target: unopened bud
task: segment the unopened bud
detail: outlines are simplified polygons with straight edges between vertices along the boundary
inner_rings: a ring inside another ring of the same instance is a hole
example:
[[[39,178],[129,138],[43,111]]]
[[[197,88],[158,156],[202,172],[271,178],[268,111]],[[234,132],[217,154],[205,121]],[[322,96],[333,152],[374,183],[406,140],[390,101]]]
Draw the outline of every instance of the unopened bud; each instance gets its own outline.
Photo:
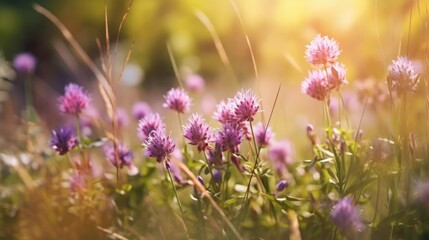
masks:
[[[309,139],[312,145],[315,145],[317,141],[317,138],[315,133],[314,130],[313,126],[310,124],[309,123],[306,127],[307,136]]]
[[[203,178],[200,176],[198,176],[197,179],[204,187],[205,185]]]
[[[215,173],[214,171],[213,178],[214,182],[221,182],[222,180],[222,172],[220,171],[216,171]]]
[[[288,182],[286,180],[282,180],[277,184],[276,188],[276,192],[280,192],[284,190],[284,189],[288,187]]]

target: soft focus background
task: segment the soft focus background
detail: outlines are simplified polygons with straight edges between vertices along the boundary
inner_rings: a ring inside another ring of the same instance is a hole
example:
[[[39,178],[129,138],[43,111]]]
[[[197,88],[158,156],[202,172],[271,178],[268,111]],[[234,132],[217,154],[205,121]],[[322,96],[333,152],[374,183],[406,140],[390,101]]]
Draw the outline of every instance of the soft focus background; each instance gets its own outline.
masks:
[[[304,53],[306,46],[318,33],[337,40],[342,52],[338,60],[346,65],[349,84],[342,89],[352,131],[363,128],[365,139],[392,138],[392,108],[389,99],[386,82],[387,66],[400,55],[408,56],[415,64],[423,79],[427,80],[429,39],[428,25],[429,5],[428,0],[289,0],[134,0],[120,34],[118,34],[119,25],[131,2],[119,0],[107,1],[108,20],[111,49],[114,53],[114,89],[119,105],[128,115],[130,124],[125,127],[122,137],[135,152],[137,165],[142,163],[141,145],[136,136],[136,121],[131,120],[132,105],[138,101],[147,101],[154,111],[160,113],[176,140],[181,138],[176,113],[162,107],[163,95],[178,82],[166,46],[170,46],[181,76],[184,80],[191,74],[198,74],[205,80],[205,87],[202,91],[189,93],[193,100],[191,113],[200,112],[212,126],[218,127],[211,117],[218,102],[234,95],[241,88],[252,88],[262,100],[263,111],[255,121],[267,120],[275,101],[275,93],[281,87],[270,124],[278,140],[289,139],[293,147],[293,159],[299,161],[312,157],[305,130],[308,123],[312,123],[319,135],[323,136],[322,104],[301,92],[300,85],[313,67],[305,60]],[[37,58],[37,67],[31,78],[35,109],[42,125],[37,139],[42,149],[40,159],[45,156],[51,130],[67,123],[70,119],[59,113],[57,100],[67,83],[74,82],[84,86],[90,92],[92,100],[91,107],[106,121],[107,116],[93,75],[75,54],[56,27],[47,19],[32,8],[34,3],[40,4],[56,15],[70,31],[89,56],[98,64],[105,58],[106,45],[104,12],[105,0],[0,0],[0,59],[11,63],[17,54],[28,51]],[[0,79],[0,150],[20,153],[24,145],[18,127],[26,126],[23,111],[25,107],[23,76],[19,74],[8,80]],[[408,98],[408,123],[415,133],[416,143],[427,143],[427,112],[425,108],[426,84],[422,79],[416,92]],[[35,222],[43,217],[44,207],[32,212],[32,201],[27,201],[23,211]],[[332,120],[338,119],[338,96],[333,93],[331,105]],[[225,65],[214,43],[223,45],[229,62]],[[250,40],[258,73],[254,69],[246,37]],[[48,202],[49,196],[36,195],[34,202]],[[110,211],[96,216],[109,223]],[[122,67],[130,50],[131,55],[121,77]],[[8,65],[0,60],[0,75]],[[53,193],[60,191],[53,186],[44,192]],[[27,229],[22,225],[11,224],[18,229]],[[202,22],[202,18],[207,19],[213,28]],[[220,38],[214,42],[212,33]],[[97,45],[97,40],[102,44],[101,50]],[[40,228],[50,229],[49,225]],[[184,121],[190,114],[182,117]],[[49,205],[46,209],[56,208]]]
[[[304,59],[305,46],[319,33],[337,39],[342,51],[339,60],[346,65],[349,84],[344,90],[352,125],[357,128],[368,89],[378,84],[383,88],[388,64],[399,55],[407,55],[423,68],[423,57],[425,45],[425,32],[423,23],[427,20],[427,3],[422,1],[360,1],[327,0],[275,1],[238,0],[234,2],[239,15],[235,13],[231,1],[205,1],[191,0],[175,1],[135,0],[119,36],[117,35],[119,24],[131,1],[108,1],[108,12],[111,40],[113,47],[118,36],[118,51],[114,60],[117,67],[115,75],[117,80],[116,89],[120,106],[130,113],[132,103],[138,100],[144,100],[152,103],[154,109],[162,112],[161,97],[169,87],[178,86],[167,50],[168,42],[183,77],[190,73],[200,74],[205,80],[207,86],[203,94],[194,96],[194,110],[210,116],[217,102],[232,95],[241,87],[255,87],[255,74],[249,49],[246,43],[246,31],[251,42],[259,75],[257,91],[261,96],[266,117],[271,110],[276,90],[281,82],[281,90],[272,125],[278,135],[300,141],[306,137],[302,132],[307,123],[321,123],[322,108],[312,99],[301,93],[300,84],[311,67]],[[32,9],[33,1],[15,0],[3,0],[0,4],[0,50],[7,61],[11,62],[16,54],[26,51],[34,54],[38,61],[33,85],[36,110],[50,129],[57,126],[62,115],[56,114],[56,99],[67,82],[76,82],[90,88],[94,81],[93,76],[74,54],[52,23]],[[104,1],[47,1],[34,1],[49,9],[66,25],[89,55],[97,62],[102,54],[97,47],[96,38],[105,44],[104,17]],[[14,85],[9,91],[9,98],[3,98],[2,122],[12,124],[23,107],[23,87],[19,79],[15,79]],[[225,66],[222,62],[209,31],[196,15],[199,11],[211,21],[229,59],[229,65]],[[383,112],[378,110],[373,112],[381,122],[374,122],[370,109],[363,123],[364,128],[388,132],[389,128],[383,121]],[[132,54],[122,80],[119,79],[119,72],[127,54],[132,47]],[[375,88],[369,102],[388,100]],[[424,102],[416,102],[416,114],[423,114]],[[171,112],[164,111],[166,121],[177,121]],[[93,94],[94,102],[101,105],[96,90]],[[2,131],[10,132],[10,125],[3,124]],[[419,124],[424,124],[424,118],[419,117],[414,120]],[[240,17],[246,30],[240,26]],[[421,83],[419,92],[425,87]]]

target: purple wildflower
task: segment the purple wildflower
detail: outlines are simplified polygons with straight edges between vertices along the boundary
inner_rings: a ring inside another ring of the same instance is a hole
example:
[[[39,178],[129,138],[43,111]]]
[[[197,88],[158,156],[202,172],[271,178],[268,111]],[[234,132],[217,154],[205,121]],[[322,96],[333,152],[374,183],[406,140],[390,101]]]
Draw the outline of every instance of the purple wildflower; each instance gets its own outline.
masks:
[[[58,130],[54,130],[52,133],[52,137],[51,142],[50,144],[53,149],[61,155],[65,154],[78,144],[78,141],[72,130],[69,128],[62,128]]]
[[[199,75],[195,74],[191,74],[186,77],[185,82],[186,85],[189,90],[190,91],[195,92],[199,92],[203,90],[205,86],[205,84],[204,79]]]
[[[217,108],[214,114],[213,118],[220,122],[220,123],[225,124],[234,122],[233,102],[230,100],[226,102],[225,101],[221,101],[217,106]]]
[[[122,168],[125,166],[129,167],[133,166],[133,160],[134,156],[132,152],[125,145],[121,143],[116,146],[117,153],[115,153],[115,149],[113,145],[110,145],[104,148],[104,150],[107,160],[108,160],[117,168]]]
[[[206,124],[204,119],[198,114],[192,114],[188,121],[188,125],[184,127],[184,137],[189,140],[189,144],[193,145],[197,145],[198,151],[204,151],[206,148],[208,144],[208,132],[209,128],[208,124]]]
[[[142,119],[143,118],[147,115],[152,112],[152,110],[150,106],[145,102],[138,102],[134,104],[132,110],[133,116],[138,120]]]
[[[388,68],[388,75],[387,80],[388,78],[389,87],[394,91],[398,92],[399,96],[409,91],[415,91],[418,83],[418,79],[419,75],[416,73],[414,64],[406,57],[398,57],[398,59],[392,62],[392,64]]]
[[[315,69],[315,70],[309,72],[309,74],[306,79],[302,82],[301,87],[302,92],[310,96],[311,97],[321,101],[325,100],[326,98],[329,94],[329,86],[327,81],[325,72],[319,69]]]
[[[338,228],[347,233],[351,233],[353,232],[362,230],[364,226],[361,219],[359,209],[353,205],[351,198],[346,197],[338,201],[334,206],[331,212],[331,216],[334,222]]]
[[[61,112],[68,114],[75,115],[79,115],[84,110],[88,107],[90,100],[89,96],[85,93],[82,87],[76,84],[72,83],[69,83],[65,88],[65,92],[64,96],[60,96],[58,100],[59,100],[59,108]]]
[[[178,112],[179,113],[184,113],[189,111],[190,105],[191,100],[186,91],[180,88],[174,88],[167,92],[167,93],[164,97],[166,102],[162,105],[166,108],[169,108]]]
[[[331,64],[335,63],[340,53],[339,46],[337,42],[333,39],[329,39],[326,35],[322,37],[319,33],[311,42],[306,48],[305,55],[308,62],[314,65],[322,65]]]
[[[328,75],[328,88],[331,90],[338,89],[340,86],[345,85],[347,84],[346,75],[346,69],[344,65],[339,63],[336,63],[327,69]]]
[[[164,161],[167,156],[173,152],[176,146],[174,142],[170,136],[166,135],[165,131],[159,130],[157,131],[153,131],[149,136],[145,143],[145,156],[150,157],[156,158],[157,162],[161,162]]]
[[[234,98],[233,101],[234,112],[236,120],[240,122],[243,121],[253,121],[256,114],[259,110],[259,101],[255,95],[254,95],[253,91],[249,89],[250,90],[242,90],[237,93]]]
[[[272,137],[273,139],[273,134],[271,128],[272,127],[264,127],[262,123],[260,122],[257,124],[256,124],[254,132],[257,145],[262,148],[267,146],[270,144]]]
[[[150,113],[147,115],[139,121],[137,129],[137,133],[139,138],[142,142],[146,141],[151,133],[151,132],[161,130],[165,128],[165,125],[162,120],[159,114],[157,113]]]
[[[37,62],[36,58],[31,54],[29,53],[21,53],[16,56],[13,62],[13,65],[15,69],[19,72],[27,74],[31,74],[34,72]]]
[[[217,133],[216,138],[216,143],[220,145],[222,150],[223,151],[230,150],[234,153],[238,151],[238,146],[241,144],[242,140],[242,133],[238,125],[230,124],[225,124],[223,128],[220,132]]]
[[[290,141],[284,140],[282,141],[277,141],[272,143],[268,151],[268,156],[269,158],[272,162],[275,169],[277,173],[280,177],[284,177],[286,173],[287,167],[292,163],[291,150],[291,146],[289,142]]]

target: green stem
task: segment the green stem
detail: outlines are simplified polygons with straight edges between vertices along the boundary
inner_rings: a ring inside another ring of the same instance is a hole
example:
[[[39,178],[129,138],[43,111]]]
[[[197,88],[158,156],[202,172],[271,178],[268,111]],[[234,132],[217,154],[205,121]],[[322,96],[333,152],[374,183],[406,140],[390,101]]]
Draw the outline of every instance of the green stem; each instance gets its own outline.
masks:
[[[338,89],[338,91],[340,99],[340,107],[342,104],[343,108],[343,111],[346,119],[347,127],[348,128],[350,128],[350,123],[348,113],[346,109],[344,100],[341,89]],[[341,111],[340,112],[340,125],[341,123]],[[341,107],[339,108],[341,109]]]
[[[186,142],[185,141],[184,135],[182,122],[181,118],[181,114],[179,113],[178,113],[177,117],[178,115],[179,128],[181,132],[182,137],[184,145],[185,145]]]
[[[206,235],[206,231],[204,215],[203,210],[202,204],[201,197],[196,188],[194,188],[194,193],[198,200],[198,217],[200,222],[201,220],[202,227],[202,231],[198,231],[199,235],[200,235],[201,239],[207,239]]]
[[[31,121],[33,121],[33,103],[32,84],[31,79],[28,74],[27,76],[26,74],[24,81],[24,91],[26,108],[25,112],[25,116],[26,120]]]
[[[377,187],[376,200],[374,213],[372,221],[372,225],[374,225],[377,217],[379,204],[379,199],[381,188],[381,181],[380,176],[378,176],[377,183]]]
[[[181,214],[182,218],[182,220],[186,219],[184,217],[184,213],[180,200],[178,196],[176,187],[175,186],[174,181],[171,175],[171,173],[168,167],[167,166],[167,162],[165,162],[164,166],[166,171],[168,175],[174,192]]]
[[[280,239],[279,232],[280,228],[279,227],[279,223],[278,218],[276,213],[275,208],[272,202],[270,201],[269,200],[269,204],[271,212],[275,221],[275,225],[276,235],[277,239]]]
[[[190,239],[187,226],[186,225],[185,221],[185,217],[184,213],[180,200],[178,196],[176,187],[175,186],[174,181],[172,177],[169,169],[167,166],[167,161],[164,161],[164,166],[166,174],[168,177],[171,183],[175,197],[177,201],[181,215],[180,219],[179,219],[184,229],[186,237],[186,239]]]
[[[223,180],[221,184],[223,185],[223,188],[222,193],[223,191],[222,197],[224,203],[228,198],[228,190],[229,192],[228,186],[229,176],[228,176],[230,173],[230,161],[228,161],[226,165],[226,169],[225,174],[223,178]],[[231,155],[230,151],[228,151],[227,154],[227,159],[230,159]]]
[[[85,168],[87,170],[89,170],[89,163],[86,158],[83,149],[83,137],[81,131],[80,117],[77,113],[76,118],[76,129],[78,140],[78,148],[80,153],[82,164]]]
[[[76,115],[76,130],[78,138],[79,143],[81,144],[83,139],[81,132],[80,116],[78,115]]]
[[[255,149],[256,155],[254,156],[255,160],[252,170],[246,189],[245,195],[244,195],[241,207],[241,217],[239,224],[240,227],[242,221],[245,217],[247,213],[249,204],[247,200],[248,197],[250,192],[250,186],[253,178],[255,174],[259,164],[259,160],[260,150],[261,148],[257,146],[253,128],[252,122],[249,123],[252,135],[253,143]],[[263,184],[262,187],[263,188],[264,188]]]
[[[331,127],[331,122],[330,113],[329,106],[329,102],[326,98],[324,101],[324,107],[326,116],[327,126],[329,130]]]
[[[204,151],[203,154],[208,167],[211,177],[211,179],[210,184],[211,184],[213,188],[216,193],[219,191],[217,184],[215,182],[214,176],[213,174],[211,165],[207,158],[206,154],[205,153]]]

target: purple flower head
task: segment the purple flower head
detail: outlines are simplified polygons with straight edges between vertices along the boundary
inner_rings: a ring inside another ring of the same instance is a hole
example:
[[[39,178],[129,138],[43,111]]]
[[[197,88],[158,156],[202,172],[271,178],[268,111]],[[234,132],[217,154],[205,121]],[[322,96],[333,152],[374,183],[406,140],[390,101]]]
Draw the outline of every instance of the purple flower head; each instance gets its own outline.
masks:
[[[128,125],[130,121],[127,112],[124,110],[126,109],[118,108],[116,112],[117,123],[119,128],[122,128]]]
[[[13,62],[13,65],[15,69],[19,72],[27,74],[30,74],[34,72],[37,62],[36,58],[31,54],[29,53],[21,53],[16,56]]]
[[[306,79],[302,82],[301,87],[302,92],[310,96],[311,97],[321,101],[325,100],[329,93],[329,85],[326,79],[326,75],[325,72],[319,69],[316,69],[311,71],[310,70],[309,74]]]
[[[153,131],[149,136],[144,145],[145,147],[145,156],[147,157],[151,157],[156,158],[157,162],[161,162],[165,160],[166,157],[173,152],[176,146],[173,140],[170,136],[166,135],[165,130],[159,130],[157,131]]]
[[[260,122],[257,124],[256,124],[254,132],[256,141],[257,144],[262,148],[267,146],[270,145],[271,139],[273,138],[273,134],[271,128],[272,127],[264,127],[262,123]]]
[[[133,116],[138,120],[142,119],[143,118],[147,115],[152,112],[152,110],[150,106],[145,102],[138,102],[134,104],[132,110]]]
[[[198,146],[197,147],[200,152],[205,150],[208,144],[208,134],[209,128],[208,124],[206,124],[204,119],[198,114],[192,114],[188,121],[188,125],[184,127],[184,137],[189,140],[189,144]]]
[[[284,177],[285,174],[287,170],[287,166],[291,164],[292,162],[291,146],[289,142],[290,141],[284,140],[282,141],[277,141],[272,143],[268,151],[268,156],[269,158],[272,162],[275,169],[277,173],[280,177]]]
[[[389,86],[392,90],[398,92],[399,96],[409,91],[415,91],[419,80],[419,75],[416,73],[414,64],[408,58],[404,57],[398,57],[398,59],[392,62],[392,63],[388,68],[388,75],[387,79],[388,79]]]
[[[140,119],[138,124],[137,131],[138,136],[141,141],[144,142],[148,139],[151,132],[161,130],[165,128],[165,124],[163,122],[159,114],[157,113],[149,113],[149,114],[144,117],[144,118]]]
[[[250,90],[240,90],[235,96],[233,100],[233,103],[235,119],[240,122],[245,121],[253,121],[256,114],[259,110],[259,101],[255,95],[254,95],[253,91],[249,89]]]
[[[333,39],[329,39],[326,35],[322,37],[319,33],[311,42],[306,48],[305,55],[308,62],[314,65],[322,65],[331,64],[335,63],[340,53],[339,46],[337,42]]]
[[[331,216],[334,222],[338,228],[347,233],[350,233],[362,230],[364,226],[362,222],[359,210],[356,206],[353,205],[351,198],[347,198],[340,199],[334,206],[331,212]]]
[[[84,110],[88,107],[90,100],[89,96],[84,91],[82,87],[76,84],[72,83],[69,83],[65,88],[65,94],[62,96],[58,97],[60,111],[67,114],[75,115],[79,115]]]
[[[200,92],[204,89],[205,85],[204,79],[199,75],[195,74],[191,74],[186,77],[185,82],[188,90],[192,92]]]
[[[184,113],[189,111],[190,107],[191,100],[186,91],[180,88],[173,88],[164,96],[165,102],[163,105],[165,108],[169,108],[176,111],[180,113]]]
[[[104,149],[105,154],[107,159],[108,160],[116,167],[122,168],[125,166],[129,167],[133,166],[133,160],[134,156],[132,152],[125,145],[121,143],[116,146],[117,153],[115,153],[115,149],[113,145],[106,146]]]
[[[217,133],[216,138],[216,143],[220,145],[222,150],[222,151],[231,150],[233,153],[238,151],[238,148],[242,141],[242,133],[240,128],[239,125],[231,124],[225,124],[222,130]]]
[[[328,75],[328,88],[331,90],[338,89],[340,86],[345,85],[348,83],[346,79],[346,71],[347,71],[344,65],[339,63],[336,63],[327,69]]]
[[[50,145],[55,151],[61,155],[65,154],[78,144],[78,141],[71,128],[62,128],[58,130],[54,130],[52,133],[52,137]]]
[[[222,124],[232,123],[235,122],[235,117],[233,109],[233,103],[231,99],[230,98],[227,102],[223,101],[220,102],[217,106],[217,108],[214,114],[213,118],[220,122]]]

